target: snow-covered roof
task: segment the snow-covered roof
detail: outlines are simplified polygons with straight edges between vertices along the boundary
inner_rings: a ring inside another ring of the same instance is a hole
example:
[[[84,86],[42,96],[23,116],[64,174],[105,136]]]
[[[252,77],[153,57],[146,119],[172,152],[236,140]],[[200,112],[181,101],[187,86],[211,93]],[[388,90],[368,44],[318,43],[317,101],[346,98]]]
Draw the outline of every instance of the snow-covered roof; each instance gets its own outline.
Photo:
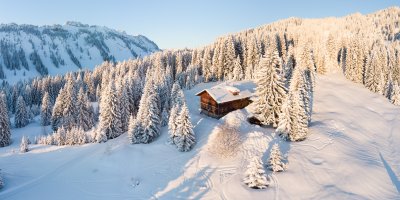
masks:
[[[204,92],[207,92],[218,104],[237,100],[252,97],[253,93],[248,89],[241,90],[239,89],[240,85],[228,85],[225,83],[218,85],[208,89],[205,89],[196,94],[197,96]]]

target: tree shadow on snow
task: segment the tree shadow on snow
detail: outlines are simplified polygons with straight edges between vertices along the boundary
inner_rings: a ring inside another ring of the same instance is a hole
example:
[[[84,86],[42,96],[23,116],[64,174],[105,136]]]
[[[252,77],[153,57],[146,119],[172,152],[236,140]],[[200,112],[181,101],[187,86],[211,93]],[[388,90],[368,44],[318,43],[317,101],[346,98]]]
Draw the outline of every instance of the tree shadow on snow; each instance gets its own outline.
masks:
[[[153,199],[201,199],[213,188],[213,184],[210,178],[215,171],[213,168],[205,167],[194,173],[189,175],[183,173],[183,177],[179,177],[175,180],[171,181],[166,188],[157,192],[153,197]]]

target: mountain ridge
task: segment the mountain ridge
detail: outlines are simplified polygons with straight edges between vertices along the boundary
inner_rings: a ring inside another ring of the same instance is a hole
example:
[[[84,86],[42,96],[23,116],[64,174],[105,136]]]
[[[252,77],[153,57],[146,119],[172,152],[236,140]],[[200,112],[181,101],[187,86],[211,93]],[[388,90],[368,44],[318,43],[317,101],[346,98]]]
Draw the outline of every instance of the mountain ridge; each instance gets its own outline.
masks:
[[[105,61],[111,61],[113,62],[126,60],[132,58],[142,57],[154,52],[160,50],[154,42],[142,35],[135,36],[103,26],[99,26],[83,24],[79,22],[68,21],[63,25],[50,25],[38,26],[26,24],[19,24],[13,23],[0,25],[0,79],[4,79],[8,81],[13,82],[42,75],[55,75],[87,68],[91,69]]]

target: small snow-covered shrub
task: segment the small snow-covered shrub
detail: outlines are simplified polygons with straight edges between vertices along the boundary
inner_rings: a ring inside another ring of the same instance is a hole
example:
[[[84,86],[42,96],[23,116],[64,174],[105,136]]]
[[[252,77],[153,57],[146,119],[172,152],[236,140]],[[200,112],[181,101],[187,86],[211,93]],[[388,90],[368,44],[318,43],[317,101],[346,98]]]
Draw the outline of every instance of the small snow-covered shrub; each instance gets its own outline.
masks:
[[[223,118],[225,124],[231,127],[237,128],[239,129],[243,121],[244,122],[246,119],[246,115],[240,109],[229,114],[224,117]]]
[[[82,127],[73,127],[73,128],[67,131],[66,132],[65,141],[65,145],[81,145],[86,144],[88,140],[86,134],[83,129]]]
[[[215,136],[212,142],[209,150],[214,155],[221,158],[225,158],[235,156],[240,146],[241,142],[239,130],[237,128],[230,126],[226,124],[223,124],[218,126],[214,129],[213,134],[215,134]]]
[[[55,145],[59,146],[68,145],[82,145],[87,143],[91,141],[90,137],[87,135],[81,127],[74,127],[69,130],[65,130],[62,126],[57,131],[52,134],[45,136],[39,136],[37,139],[37,144],[48,145]]]
[[[20,148],[20,152],[23,153],[28,152],[29,150],[29,142],[27,137],[25,136],[23,136],[21,141]]]
[[[36,139],[36,143],[38,144],[45,145],[53,145],[53,136],[51,135],[40,135],[42,136],[38,136]]]
[[[96,133],[95,131],[95,136],[93,137],[95,142],[100,143],[106,142],[108,140],[105,131],[101,130],[102,129],[97,129]]]
[[[269,184],[269,181],[266,175],[264,170],[262,161],[260,158],[254,157],[249,163],[249,164],[245,173],[244,183],[249,187],[255,189],[262,189],[266,188]]]

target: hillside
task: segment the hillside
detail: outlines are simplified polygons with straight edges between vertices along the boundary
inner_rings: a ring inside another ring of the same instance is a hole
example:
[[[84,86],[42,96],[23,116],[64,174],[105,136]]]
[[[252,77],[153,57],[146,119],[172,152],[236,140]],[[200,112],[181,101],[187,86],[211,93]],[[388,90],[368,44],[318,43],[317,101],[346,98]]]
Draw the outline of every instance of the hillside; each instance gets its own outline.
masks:
[[[0,25],[0,79],[5,79],[13,83],[14,82],[34,77],[40,75],[51,75],[64,74],[71,71],[76,71],[80,69],[91,69],[105,61],[121,61],[133,58],[142,57],[151,53],[159,50],[158,46],[143,35],[133,36],[104,27],[87,25],[76,22],[68,22],[64,25],[42,26],[7,24]]]
[[[130,145],[125,134],[118,138],[101,144],[89,144],[81,146],[53,146],[33,145],[30,152],[23,154],[18,153],[19,142],[23,133],[31,138],[44,132],[37,121],[21,129],[13,129],[13,145],[0,149],[0,161],[5,180],[7,184],[0,193],[0,199],[37,199],[46,198],[69,199],[75,198],[86,199],[215,199],[398,199],[400,194],[400,159],[396,156],[400,153],[399,119],[400,109],[387,101],[383,96],[372,93],[359,84],[352,83],[340,75],[321,76],[317,77],[313,117],[310,128],[310,135],[305,141],[293,143],[285,142],[273,134],[274,130],[262,128],[248,124],[245,120],[248,113],[246,109],[234,112],[219,120],[213,119],[199,114],[198,98],[195,94],[205,88],[208,88],[217,83],[203,83],[185,92],[198,143],[192,151],[185,153],[177,152],[175,147],[167,144],[167,131],[164,127],[161,136],[152,144]],[[250,190],[242,183],[243,173],[247,164],[246,159],[252,155],[262,156],[264,162],[268,155],[267,151],[274,142],[279,143],[288,157],[289,167],[287,172],[272,175],[272,185],[266,190]],[[231,159],[221,160],[212,156],[209,151],[209,146],[213,139],[213,129],[228,118],[238,120],[243,141],[238,155]],[[242,81],[242,85],[250,82]]]

